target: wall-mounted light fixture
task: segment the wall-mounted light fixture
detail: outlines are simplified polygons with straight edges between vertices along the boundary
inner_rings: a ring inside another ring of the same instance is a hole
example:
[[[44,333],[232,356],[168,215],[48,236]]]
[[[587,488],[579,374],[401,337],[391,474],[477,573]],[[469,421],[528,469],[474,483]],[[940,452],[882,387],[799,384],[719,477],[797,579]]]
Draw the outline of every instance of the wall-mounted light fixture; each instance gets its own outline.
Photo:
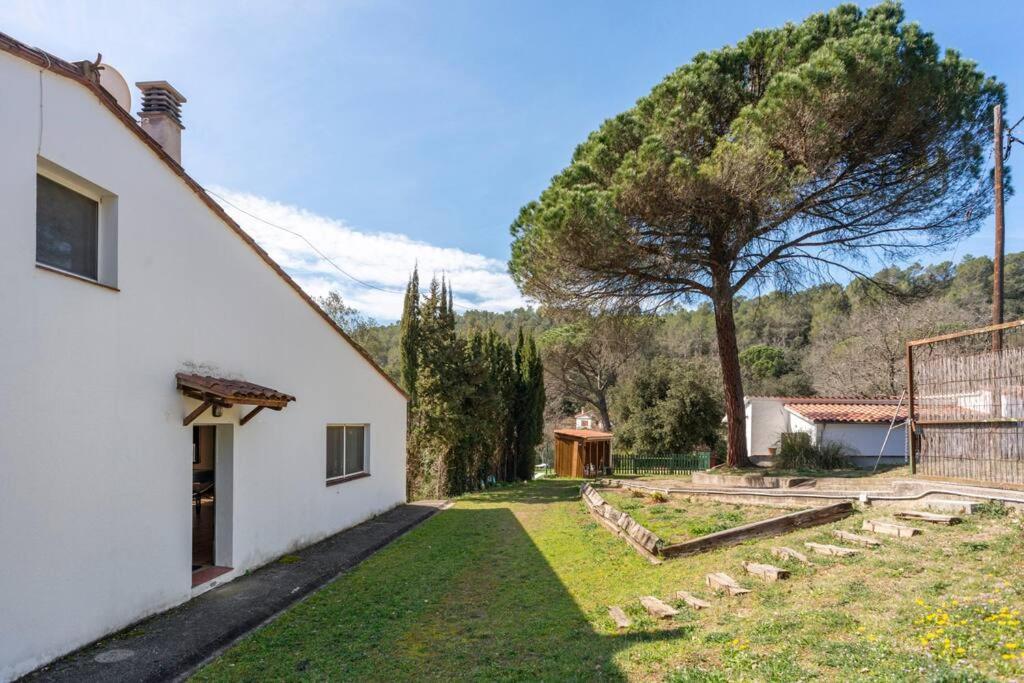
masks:
[[[212,415],[215,417],[221,417],[223,413],[223,407],[219,405],[215,404],[212,407]]]

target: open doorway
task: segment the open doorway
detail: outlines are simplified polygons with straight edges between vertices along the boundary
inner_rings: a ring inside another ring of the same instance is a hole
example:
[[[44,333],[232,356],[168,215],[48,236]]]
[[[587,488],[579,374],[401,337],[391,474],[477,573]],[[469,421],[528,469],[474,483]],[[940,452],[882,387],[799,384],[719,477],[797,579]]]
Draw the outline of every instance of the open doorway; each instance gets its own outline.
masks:
[[[215,564],[214,544],[216,527],[216,480],[217,440],[216,425],[193,426],[192,504],[193,509],[192,522],[192,571],[196,572]]]

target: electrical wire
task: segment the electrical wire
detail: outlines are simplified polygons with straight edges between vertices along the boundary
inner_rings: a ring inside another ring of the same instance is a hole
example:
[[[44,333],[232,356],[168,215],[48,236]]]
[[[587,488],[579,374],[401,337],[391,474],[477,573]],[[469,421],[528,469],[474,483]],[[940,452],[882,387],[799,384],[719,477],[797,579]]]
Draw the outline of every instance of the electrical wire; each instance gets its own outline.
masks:
[[[207,193],[215,197],[222,202],[244,214],[264,224],[292,235],[302,240],[322,259],[351,280],[365,287],[386,293],[403,294],[403,290],[394,289],[378,286],[360,279],[343,269],[332,259],[319,249],[312,242],[299,232],[267,220],[240,207],[213,191],[206,189]]]
[[[367,282],[356,277],[344,269],[322,251],[312,242],[302,234],[290,228],[277,224],[240,207],[212,190],[203,188],[208,194],[243,214],[268,226],[282,231],[300,239],[323,260],[339,272],[354,282],[364,287],[385,293],[394,294],[405,294],[404,290],[395,289],[383,287]],[[467,307],[453,302],[453,306],[465,310],[471,310]]]

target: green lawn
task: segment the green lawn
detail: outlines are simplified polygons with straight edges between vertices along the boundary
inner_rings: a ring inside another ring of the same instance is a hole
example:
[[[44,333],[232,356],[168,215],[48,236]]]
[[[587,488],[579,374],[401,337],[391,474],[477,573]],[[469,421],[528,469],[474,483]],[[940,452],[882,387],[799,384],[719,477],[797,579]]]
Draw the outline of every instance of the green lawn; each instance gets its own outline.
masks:
[[[197,674],[197,680],[628,680],[717,681],[764,680],[976,680],[1023,677],[1024,630],[1017,612],[1024,590],[1020,520],[993,512],[955,527],[929,527],[915,539],[887,540],[884,548],[850,559],[812,558],[813,567],[794,567],[790,581],[759,585],[742,574],[741,560],[771,561],[769,547],[782,543],[801,549],[804,540],[830,541],[830,528],[858,529],[861,514],[833,524],[652,566],[585,513],[575,481],[545,480],[526,485],[466,497],[236,646]],[[682,588],[711,598],[701,584],[708,571],[727,571],[754,591],[743,598],[712,598],[713,608],[698,613],[684,609],[674,621],[656,623],[640,613],[635,598],[647,594],[665,597]],[[623,605],[636,622],[630,631],[618,633],[607,615],[607,605]]]
[[[618,510],[626,512],[639,523],[657,535],[667,544],[676,543],[723,530],[785,514],[799,508],[785,509],[762,506],[741,505],[705,499],[673,497],[663,501],[651,496],[635,495],[628,491],[601,489],[600,493],[605,500]]]

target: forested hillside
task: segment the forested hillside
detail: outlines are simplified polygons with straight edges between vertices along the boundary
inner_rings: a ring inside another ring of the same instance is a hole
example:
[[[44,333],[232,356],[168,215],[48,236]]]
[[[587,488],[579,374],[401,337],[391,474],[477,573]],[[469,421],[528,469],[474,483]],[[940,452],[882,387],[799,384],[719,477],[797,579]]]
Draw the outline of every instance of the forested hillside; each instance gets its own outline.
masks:
[[[738,301],[736,318],[746,394],[898,395],[904,387],[904,342],[909,339],[987,323],[990,318],[992,264],[990,258],[965,256],[959,263],[886,268],[873,277],[899,296],[866,281],[822,285],[791,293],[776,291]],[[672,412],[702,404],[705,395],[681,397],[679,386],[717,396],[714,319],[709,304],[690,309],[677,309],[627,327],[620,321],[596,319],[583,324],[550,317],[531,308],[502,313],[470,311],[457,316],[456,328],[460,337],[489,329],[513,344],[519,328],[536,335],[543,354],[547,383],[549,425],[583,407],[600,411],[604,399],[610,421],[630,434],[631,405],[657,409],[657,399],[645,394],[657,388],[637,378],[662,377],[661,399],[675,391]],[[352,333],[394,377],[399,374],[398,324],[380,326],[357,324]],[[1005,292],[1007,320],[1024,317],[1024,251],[1006,256]]]

